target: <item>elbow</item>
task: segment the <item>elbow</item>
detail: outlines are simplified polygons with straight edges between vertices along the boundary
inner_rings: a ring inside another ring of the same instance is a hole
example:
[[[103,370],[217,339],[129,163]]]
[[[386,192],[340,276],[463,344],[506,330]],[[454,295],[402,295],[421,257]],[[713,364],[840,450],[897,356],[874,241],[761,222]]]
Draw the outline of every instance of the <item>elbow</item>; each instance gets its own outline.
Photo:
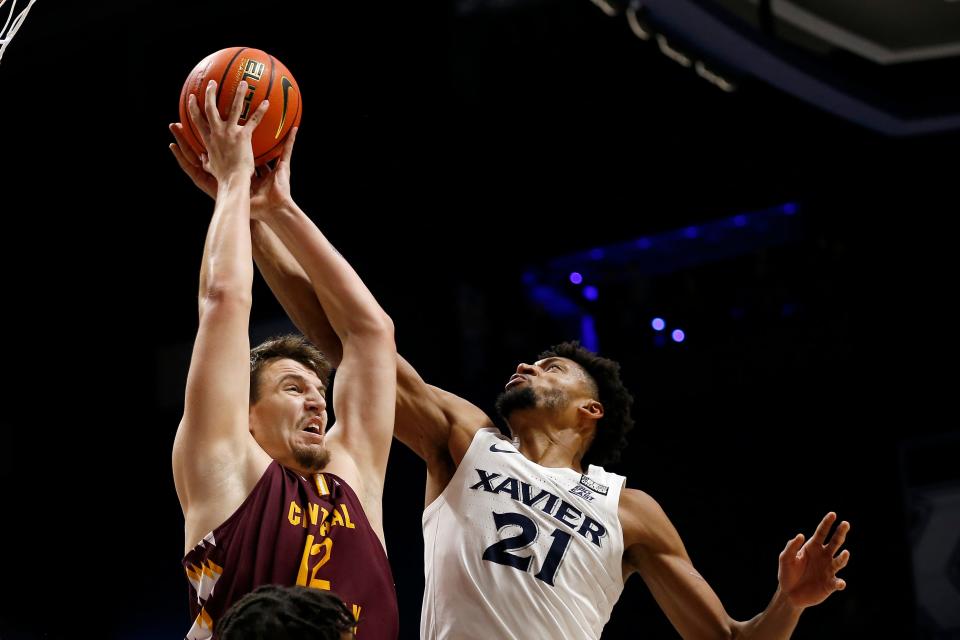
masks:
[[[380,312],[375,315],[356,322],[347,330],[347,334],[342,337],[344,348],[349,344],[355,347],[374,350],[380,353],[393,353],[396,359],[397,344],[393,334],[393,321],[386,313]]]
[[[741,631],[742,623],[739,622],[728,617],[722,633],[718,635],[718,638],[725,640],[736,640],[741,637],[740,633]]]
[[[366,341],[376,341],[384,343],[389,343],[395,350],[395,345],[394,324],[391,318],[383,311],[379,312],[361,320],[354,325],[350,330],[350,336],[354,338],[360,338]]]
[[[379,320],[380,330],[385,336],[388,336],[391,341],[395,341],[395,326],[391,317],[386,313],[381,311]]]
[[[217,283],[209,285],[201,294],[200,299],[200,304],[201,310],[223,307],[231,308],[248,309],[252,307],[252,292],[249,287],[245,288]]]

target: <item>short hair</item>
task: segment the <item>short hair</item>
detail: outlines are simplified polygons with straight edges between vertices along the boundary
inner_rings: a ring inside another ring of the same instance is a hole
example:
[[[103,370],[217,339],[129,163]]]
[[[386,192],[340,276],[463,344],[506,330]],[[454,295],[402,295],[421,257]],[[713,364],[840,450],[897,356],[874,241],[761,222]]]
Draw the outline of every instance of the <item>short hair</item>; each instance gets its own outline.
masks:
[[[601,466],[619,461],[622,451],[627,445],[627,433],[635,426],[631,414],[633,398],[621,380],[619,363],[610,359],[602,357],[580,345],[578,341],[569,341],[554,346],[539,355],[538,360],[550,357],[563,357],[575,362],[586,371],[594,384],[598,395],[597,400],[604,406],[604,415],[598,422],[593,442],[583,458],[583,465],[594,464]]]
[[[272,362],[279,359],[290,359],[300,363],[314,372],[320,379],[324,386],[327,386],[329,375],[332,367],[324,355],[301,335],[288,334],[271,338],[251,350],[250,357],[250,404],[255,404],[259,398],[259,383],[261,374],[264,368]]]
[[[264,585],[247,594],[231,605],[216,626],[216,637],[220,640],[259,640],[268,638],[272,640],[341,640],[343,633],[353,630],[357,623],[350,611],[340,598],[331,592],[299,586]]]

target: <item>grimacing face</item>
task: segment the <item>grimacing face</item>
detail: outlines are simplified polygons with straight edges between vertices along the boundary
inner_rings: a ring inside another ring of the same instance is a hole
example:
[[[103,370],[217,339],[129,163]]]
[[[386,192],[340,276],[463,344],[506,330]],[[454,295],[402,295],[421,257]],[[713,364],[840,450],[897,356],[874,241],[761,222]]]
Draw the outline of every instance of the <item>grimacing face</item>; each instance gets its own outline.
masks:
[[[502,394],[497,399],[497,409],[506,420],[514,410],[541,407],[551,409],[560,409],[572,400],[581,397],[596,397],[594,386],[589,376],[582,367],[570,359],[559,357],[549,357],[531,364],[521,363],[507,383]]]
[[[259,388],[259,398],[256,403],[250,406],[250,430],[258,444],[274,459],[284,466],[303,473],[316,473],[323,469],[329,461],[330,455],[325,442],[325,432],[327,424],[326,401],[326,389],[317,375],[309,368],[294,360],[282,358],[269,363],[261,370],[258,382]]]

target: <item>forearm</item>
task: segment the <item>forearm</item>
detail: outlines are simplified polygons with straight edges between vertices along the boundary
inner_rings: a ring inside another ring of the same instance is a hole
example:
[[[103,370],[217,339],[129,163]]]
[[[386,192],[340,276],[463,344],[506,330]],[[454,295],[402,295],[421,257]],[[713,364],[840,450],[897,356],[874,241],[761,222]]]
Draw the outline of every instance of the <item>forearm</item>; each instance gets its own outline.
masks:
[[[286,206],[275,211],[269,220],[270,227],[303,269],[308,277],[330,324],[343,342],[352,334],[393,330],[389,319],[354,270],[329,242],[304,212],[292,202]]]
[[[251,224],[253,247],[253,257],[263,277],[293,323],[330,361],[333,366],[338,366],[342,358],[342,344],[330,324],[306,273],[293,256],[267,224],[254,220]]]
[[[236,294],[249,296],[252,288],[253,271],[249,225],[249,179],[238,176],[226,179],[219,188],[214,212],[206,237],[200,273],[199,296],[201,302],[210,297],[218,297],[225,294]]]
[[[770,603],[764,611],[749,621],[743,622],[734,622],[732,637],[738,640],[780,640],[790,638],[798,622],[802,609],[790,603],[780,590],[778,589]]]
[[[305,271],[266,223],[255,220],[251,223],[254,260],[267,283],[297,328],[337,366],[342,358],[342,344],[330,324]],[[436,457],[438,451],[446,450],[446,440],[449,436],[449,427],[443,412],[425,383],[411,364],[398,355],[397,366],[397,400],[394,435],[423,458]]]

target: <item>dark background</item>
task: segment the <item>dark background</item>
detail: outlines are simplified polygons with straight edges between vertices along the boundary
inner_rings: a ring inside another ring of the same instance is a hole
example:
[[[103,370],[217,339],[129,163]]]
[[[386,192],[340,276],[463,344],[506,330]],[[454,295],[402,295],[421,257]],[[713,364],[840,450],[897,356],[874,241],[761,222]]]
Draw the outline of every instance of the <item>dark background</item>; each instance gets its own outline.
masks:
[[[293,191],[301,204],[355,267],[396,322],[399,349],[427,379],[488,409],[514,368],[554,342],[579,336],[530,299],[522,275],[566,254],[796,202],[798,230],[790,239],[686,267],[678,249],[658,273],[610,279],[586,310],[595,318],[601,353],[619,360],[637,401],[632,442],[617,470],[660,502],[681,533],[693,560],[736,619],[761,612],[776,588],[777,555],[791,536],[811,530],[828,509],[852,522],[847,590],[804,614],[796,638],[920,637],[911,561],[911,487],[957,484],[955,288],[956,132],[897,139],[867,130],[747,78],[727,95],[674,63],[585,0],[543,0],[508,11],[462,13],[442,3],[357,4],[129,2],[65,5],[39,0],[3,59],[4,313],[7,360],[4,410],[1,638],[67,637],[175,638],[190,626],[181,566],[182,518],[172,484],[170,454],[196,322],[196,278],[212,202],[194,189],[166,149],[181,85],[194,64],[213,50],[238,44],[265,49],[286,63],[300,83],[305,110],[293,167]],[[402,639],[417,637],[422,586],[422,464],[398,444],[394,449],[384,497],[388,545],[401,606]],[[640,580],[632,578],[603,637],[677,637]],[[252,322],[254,340],[283,327],[281,310],[258,279]],[[656,314],[684,327],[687,341],[659,345],[648,321]]]

